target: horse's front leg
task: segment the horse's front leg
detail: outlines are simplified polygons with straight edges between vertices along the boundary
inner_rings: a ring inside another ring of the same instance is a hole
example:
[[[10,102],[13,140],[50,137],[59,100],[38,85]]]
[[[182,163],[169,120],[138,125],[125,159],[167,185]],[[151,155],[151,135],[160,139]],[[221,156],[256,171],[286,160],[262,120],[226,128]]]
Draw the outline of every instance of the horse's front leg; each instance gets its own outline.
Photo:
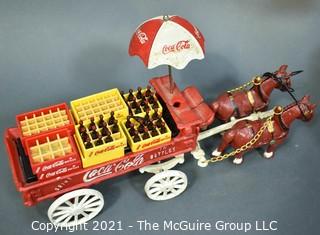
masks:
[[[264,153],[264,157],[268,159],[272,158],[274,155],[274,153],[277,147],[283,143],[284,139],[283,137],[282,139],[276,140],[274,140],[274,142],[269,144],[265,152]]]
[[[243,158],[244,152],[242,152],[238,154],[234,157],[233,163],[237,165],[239,165],[243,163]]]

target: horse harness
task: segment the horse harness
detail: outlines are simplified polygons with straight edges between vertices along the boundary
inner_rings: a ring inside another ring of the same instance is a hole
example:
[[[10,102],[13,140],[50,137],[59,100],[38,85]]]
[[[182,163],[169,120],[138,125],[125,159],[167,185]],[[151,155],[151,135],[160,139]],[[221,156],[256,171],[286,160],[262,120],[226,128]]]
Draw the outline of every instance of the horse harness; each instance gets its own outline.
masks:
[[[255,111],[259,111],[264,108],[263,104],[262,107],[255,108],[255,102],[252,91],[251,90],[247,90],[249,91],[246,91],[247,98],[251,107],[251,113],[253,113]],[[229,98],[234,111],[235,112],[237,117],[241,117],[239,108],[237,104],[235,103],[234,98],[231,92],[227,92]],[[264,95],[261,89],[261,87],[259,84],[258,90],[258,94],[261,99],[263,103],[267,103],[267,102],[264,97]]]

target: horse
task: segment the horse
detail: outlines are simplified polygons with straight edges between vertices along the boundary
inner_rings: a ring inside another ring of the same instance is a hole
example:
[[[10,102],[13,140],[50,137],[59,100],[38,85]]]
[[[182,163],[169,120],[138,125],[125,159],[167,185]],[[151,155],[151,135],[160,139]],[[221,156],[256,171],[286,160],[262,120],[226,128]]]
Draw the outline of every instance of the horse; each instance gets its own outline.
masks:
[[[262,77],[256,77],[253,81],[253,86],[248,90],[238,90],[234,92],[226,92],[218,96],[216,100],[211,103],[210,105],[216,118],[225,122],[250,115],[251,113],[259,111],[265,111],[269,103],[269,99],[271,94],[274,89],[278,89],[282,91],[286,91],[287,89],[292,90],[291,85],[291,77],[298,74],[302,72],[302,70],[289,73],[286,71],[289,65],[281,65],[279,69],[273,73],[267,72],[262,75]]]
[[[295,102],[287,106],[283,109],[279,106],[274,109],[274,113],[270,125],[263,131],[261,137],[252,146],[247,149],[250,150],[266,145],[268,145],[264,153],[264,157],[268,159],[272,158],[277,147],[282,144],[288,135],[290,125],[297,119],[305,121],[310,121],[313,117],[316,104],[312,104],[310,101],[310,96],[305,96],[300,100]],[[267,120],[249,121],[245,120],[238,122],[229,130],[222,135],[222,140],[217,148],[212,152],[212,156],[220,156],[229,145],[236,149],[248,143],[257,133]],[[234,164],[241,164],[243,161],[243,156],[246,151],[243,151],[236,155],[233,161]]]

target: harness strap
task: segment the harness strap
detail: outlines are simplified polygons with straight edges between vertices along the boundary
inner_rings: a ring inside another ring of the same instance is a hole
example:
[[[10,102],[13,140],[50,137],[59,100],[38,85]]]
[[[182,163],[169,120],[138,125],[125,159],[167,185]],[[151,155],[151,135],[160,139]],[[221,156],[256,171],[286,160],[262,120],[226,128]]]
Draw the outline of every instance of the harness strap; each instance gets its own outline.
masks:
[[[232,94],[230,93],[228,93],[228,95],[234,110],[234,112],[236,112],[237,117],[240,117],[240,114],[239,109],[235,102],[234,103],[234,98]]]
[[[248,92],[247,90],[247,97],[251,106],[252,110],[251,108],[251,112],[254,112],[255,109],[254,106],[255,103],[254,98],[250,89]]]
[[[268,103],[267,102],[264,97],[263,91],[261,89],[261,85],[259,85],[257,91],[258,89],[258,94],[261,99],[264,103]]]

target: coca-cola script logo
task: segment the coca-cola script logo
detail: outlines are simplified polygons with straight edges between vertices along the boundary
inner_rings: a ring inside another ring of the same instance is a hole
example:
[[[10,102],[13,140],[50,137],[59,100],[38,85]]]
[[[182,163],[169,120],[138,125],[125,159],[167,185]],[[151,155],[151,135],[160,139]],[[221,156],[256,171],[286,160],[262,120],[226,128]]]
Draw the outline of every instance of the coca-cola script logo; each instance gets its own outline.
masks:
[[[190,49],[190,45],[189,40],[180,40],[182,41],[178,41],[176,44],[170,45],[164,45],[162,49],[162,53],[165,54],[171,53],[174,52],[179,52],[185,49]]]
[[[135,167],[141,165],[144,161],[143,154],[138,154],[135,158],[131,159],[125,159],[117,163],[107,165],[87,172],[83,177],[83,181],[85,182],[89,182],[96,179],[101,177],[107,175],[121,171],[125,171],[132,167]]]
[[[147,40],[148,42],[148,38],[146,33],[141,31],[139,28],[136,33],[137,36],[141,44],[144,44]]]

